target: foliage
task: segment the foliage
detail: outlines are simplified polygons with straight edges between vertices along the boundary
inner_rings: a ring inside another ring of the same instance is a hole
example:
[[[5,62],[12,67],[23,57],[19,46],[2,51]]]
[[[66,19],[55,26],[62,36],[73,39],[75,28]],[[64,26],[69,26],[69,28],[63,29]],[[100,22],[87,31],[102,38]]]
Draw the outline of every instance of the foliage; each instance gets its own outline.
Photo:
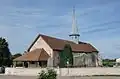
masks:
[[[59,67],[61,68],[65,67],[64,58],[64,53],[62,52],[59,53],[60,60]]]
[[[63,51],[59,53],[60,58],[60,62],[59,66],[61,67],[72,66],[73,64],[73,56],[71,46],[68,44],[67,43],[64,47]],[[67,64],[67,62],[68,62],[68,63]]]
[[[38,79],[56,79],[57,75],[56,71],[55,71],[52,69],[47,69],[46,73],[43,69],[41,72],[40,74],[39,72],[39,76]]]
[[[12,55],[12,59],[14,59],[23,55],[19,53]]]
[[[108,67],[113,67],[114,64],[115,66],[115,59],[103,59],[102,63],[103,61],[103,66]]]
[[[12,62],[11,54],[8,47],[8,42],[6,42],[6,40],[4,38],[0,37],[0,66],[4,65],[5,66],[9,66],[13,63]]]

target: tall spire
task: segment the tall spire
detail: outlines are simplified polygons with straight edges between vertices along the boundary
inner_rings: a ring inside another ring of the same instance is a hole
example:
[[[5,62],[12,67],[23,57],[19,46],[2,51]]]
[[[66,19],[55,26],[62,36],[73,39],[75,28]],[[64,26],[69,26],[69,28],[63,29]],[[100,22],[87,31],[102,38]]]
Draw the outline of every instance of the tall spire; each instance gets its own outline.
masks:
[[[72,22],[72,32],[69,36],[71,37],[74,42],[78,44],[79,42],[79,36],[80,36],[78,32],[78,29],[75,16],[75,7],[73,7],[73,11]]]

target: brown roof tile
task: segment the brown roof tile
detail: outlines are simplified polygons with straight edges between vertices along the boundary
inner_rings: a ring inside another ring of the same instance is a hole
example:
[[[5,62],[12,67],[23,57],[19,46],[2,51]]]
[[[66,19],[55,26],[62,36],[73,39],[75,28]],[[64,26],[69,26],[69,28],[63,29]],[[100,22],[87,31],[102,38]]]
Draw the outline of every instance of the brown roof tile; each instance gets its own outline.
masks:
[[[40,34],[38,36],[29,48],[28,51],[30,50],[30,49],[40,36],[44,39],[49,46],[54,50],[63,50],[65,44],[70,44],[72,49],[72,51],[79,52],[87,52],[85,53],[90,52],[98,52],[96,48],[94,48],[91,44],[87,43],[81,42],[78,44],[75,43],[71,41],[60,39],[48,36]]]
[[[44,49],[36,49],[30,52],[28,52],[21,56],[13,60],[16,61],[35,61],[46,60],[50,57],[49,56]]]

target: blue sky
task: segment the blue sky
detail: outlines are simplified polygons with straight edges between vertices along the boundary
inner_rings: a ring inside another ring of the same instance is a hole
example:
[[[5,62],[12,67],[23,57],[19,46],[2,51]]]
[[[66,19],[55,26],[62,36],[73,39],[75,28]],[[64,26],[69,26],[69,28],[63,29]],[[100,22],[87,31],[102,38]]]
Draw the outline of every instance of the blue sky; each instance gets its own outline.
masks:
[[[80,36],[80,40],[83,41],[93,44],[100,52],[101,56],[104,58],[116,58],[120,57],[120,8],[119,10],[120,4],[120,0],[0,0],[0,35],[1,37],[5,37],[9,43],[10,51],[11,49],[12,54],[18,53],[22,53],[28,48],[31,43],[39,33],[48,35],[64,39],[69,39],[71,38],[67,36],[71,33],[72,23],[72,8],[75,4],[76,8],[76,11],[77,25],[79,29]]]

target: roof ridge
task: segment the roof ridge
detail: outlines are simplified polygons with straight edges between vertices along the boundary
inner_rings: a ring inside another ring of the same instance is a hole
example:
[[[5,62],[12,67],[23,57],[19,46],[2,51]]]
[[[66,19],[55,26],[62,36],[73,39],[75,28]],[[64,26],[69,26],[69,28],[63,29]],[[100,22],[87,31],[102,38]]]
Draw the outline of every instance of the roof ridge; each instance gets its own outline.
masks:
[[[45,36],[51,38],[60,40],[65,41],[73,42],[74,44],[74,42],[69,40],[57,38],[55,37],[42,34],[39,34],[39,36]]]
[[[63,49],[65,44],[70,44],[74,52],[75,51],[81,51],[88,52],[97,51],[97,49],[89,43],[79,41],[79,44],[74,43],[73,41],[61,39],[60,38],[56,38],[54,37],[41,34],[38,34],[38,35],[34,41],[28,49],[28,53],[29,52],[31,48],[40,37],[42,37],[45,42],[51,47],[51,49],[55,50],[59,50]]]

